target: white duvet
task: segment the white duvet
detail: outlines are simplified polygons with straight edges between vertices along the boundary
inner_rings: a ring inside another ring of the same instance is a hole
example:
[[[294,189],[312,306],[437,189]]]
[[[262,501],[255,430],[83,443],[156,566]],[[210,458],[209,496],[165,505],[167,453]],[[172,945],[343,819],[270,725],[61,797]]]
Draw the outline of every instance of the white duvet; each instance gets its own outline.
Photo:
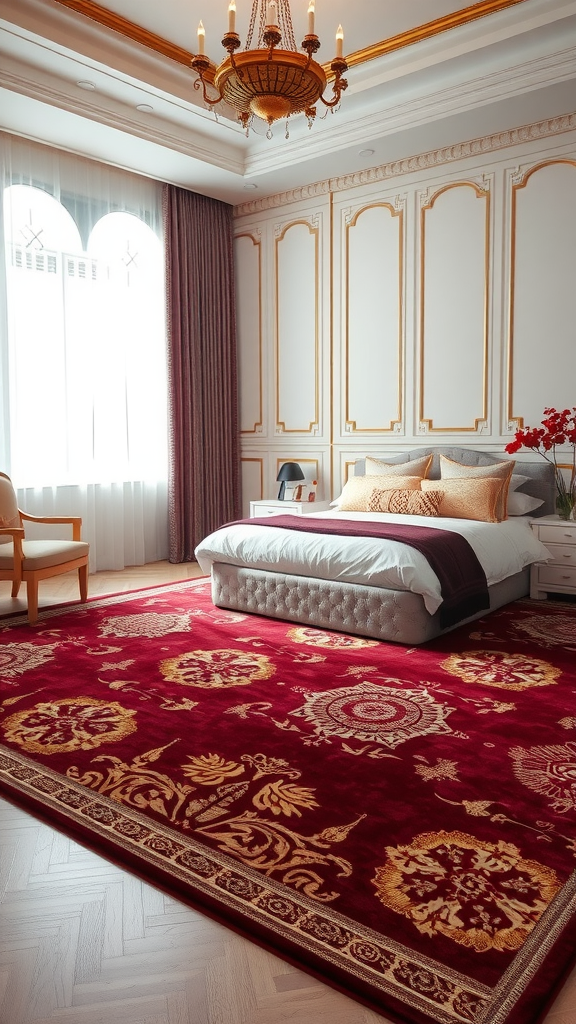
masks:
[[[433,614],[442,602],[440,582],[424,556],[411,546],[386,539],[319,534],[246,524],[226,525],[205,538],[196,549],[196,558],[203,572],[209,573],[214,562],[218,562],[304,576],[414,592],[422,596],[427,610]],[[336,510],[309,514],[308,519],[358,520],[419,525],[460,533],[471,545],[486,575],[489,586],[518,572],[531,563],[549,560],[550,554],[530,529],[530,519],[523,517],[512,517],[500,523],[487,523],[471,520],[372,513],[340,512]]]

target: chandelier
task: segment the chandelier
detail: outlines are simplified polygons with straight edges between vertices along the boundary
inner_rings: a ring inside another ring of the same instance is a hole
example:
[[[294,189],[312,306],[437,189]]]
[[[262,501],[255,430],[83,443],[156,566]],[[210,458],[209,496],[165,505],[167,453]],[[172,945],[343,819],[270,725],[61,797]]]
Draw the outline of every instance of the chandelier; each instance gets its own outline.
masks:
[[[192,58],[191,66],[198,76],[194,83],[194,89],[202,89],[204,102],[211,109],[223,100],[236,111],[238,120],[248,133],[256,117],[267,123],[267,138],[272,138],[271,125],[276,121],[303,112],[311,129],[316,113],[316,105],[319,101],[328,109],[336,108],[348,83],[342,76],[348,67],[343,55],[343,30],[339,25],[336,35],[336,55],[330,64],[333,75],[332,99],[325,99],[323,95],[327,85],[327,76],[322,66],[312,58],[320,46],[320,41],[314,30],[315,0],[308,0],[308,30],[301,44],[302,53],[297,49],[292,24],[289,0],[253,0],[245,51],[235,54],[242,43],[236,31],[236,0],[230,0],[228,11],[228,29],[221,42],[228,55],[217,67],[205,54],[205,30],[201,21],[198,30],[198,53]],[[256,30],[256,48],[251,47]]]

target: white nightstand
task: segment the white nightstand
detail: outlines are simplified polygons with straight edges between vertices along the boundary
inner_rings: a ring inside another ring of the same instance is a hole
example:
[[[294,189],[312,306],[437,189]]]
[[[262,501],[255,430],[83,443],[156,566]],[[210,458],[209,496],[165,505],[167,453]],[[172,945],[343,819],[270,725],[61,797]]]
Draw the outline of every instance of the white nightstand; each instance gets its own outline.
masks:
[[[530,597],[537,600],[545,599],[548,592],[572,594],[576,594],[576,521],[565,521],[556,516],[536,518],[530,526],[538,538],[547,548],[552,556],[551,560],[545,563],[537,563],[531,566]]]
[[[261,517],[285,513],[303,515],[309,514],[315,512],[327,511],[330,507],[329,501],[320,501],[316,500],[312,502],[304,501],[296,501],[272,499],[250,501],[250,518]]]

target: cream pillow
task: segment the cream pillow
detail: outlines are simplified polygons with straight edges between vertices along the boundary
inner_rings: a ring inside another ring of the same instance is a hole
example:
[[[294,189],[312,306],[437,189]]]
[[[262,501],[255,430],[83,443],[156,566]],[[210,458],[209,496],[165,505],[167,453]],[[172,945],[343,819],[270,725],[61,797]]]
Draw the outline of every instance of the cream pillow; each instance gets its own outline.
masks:
[[[509,460],[484,466],[468,466],[454,461],[440,454],[440,463],[441,479],[466,478],[497,478],[502,480],[503,484],[497,504],[497,522],[507,518],[507,498],[510,481],[515,464],[515,460]]]
[[[365,457],[365,469],[366,475],[404,475],[417,476],[422,478],[426,477],[434,456],[431,454],[421,458],[401,463],[390,463],[370,457]]]
[[[374,489],[371,494],[368,503],[368,510],[375,512],[386,512],[398,514],[429,516],[439,516],[439,507],[444,494],[438,490],[431,490],[425,493],[421,490],[407,489],[398,489],[382,490]]]
[[[338,509],[342,511],[368,511],[368,504],[372,491],[376,489],[384,490],[402,488],[418,490],[420,486],[420,478],[416,476],[411,477],[407,476],[352,476],[345,484],[337,504]]]
[[[514,492],[508,495],[507,510],[509,516],[515,516],[527,514],[543,505],[544,503],[543,499],[537,499],[527,494]]]
[[[423,492],[442,491],[442,498],[439,508],[439,516],[446,517],[469,519],[487,522],[499,522],[503,518],[500,514],[502,488],[507,485],[507,481],[497,478],[460,478],[436,480],[421,480],[421,488]]]

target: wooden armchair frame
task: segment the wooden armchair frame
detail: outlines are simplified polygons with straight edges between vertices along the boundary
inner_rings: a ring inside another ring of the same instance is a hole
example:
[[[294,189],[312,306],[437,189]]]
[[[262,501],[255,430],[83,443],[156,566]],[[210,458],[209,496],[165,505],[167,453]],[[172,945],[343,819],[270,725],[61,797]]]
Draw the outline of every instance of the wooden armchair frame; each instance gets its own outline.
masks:
[[[24,550],[25,528],[11,525],[6,527],[0,527],[0,536],[10,536],[13,542],[13,553],[12,566],[8,568],[0,566],[0,580],[12,580],[11,597],[17,598],[22,582],[26,582],[28,618],[29,624],[35,624],[38,614],[38,581],[78,569],[80,600],[86,603],[88,591],[88,560],[89,554],[87,546],[82,545],[82,552],[76,557],[63,557],[62,561],[53,561],[49,564],[34,566],[35,561],[43,562],[47,561],[47,550],[38,556]],[[72,526],[72,542],[81,542],[82,519],[78,517],[66,517],[60,516],[40,517],[31,515],[17,508],[17,512],[21,522],[26,522],[50,525],[66,524]],[[5,473],[0,473],[0,477],[12,483]],[[4,546],[0,543],[0,557]],[[43,544],[48,545],[49,541],[43,540]]]

